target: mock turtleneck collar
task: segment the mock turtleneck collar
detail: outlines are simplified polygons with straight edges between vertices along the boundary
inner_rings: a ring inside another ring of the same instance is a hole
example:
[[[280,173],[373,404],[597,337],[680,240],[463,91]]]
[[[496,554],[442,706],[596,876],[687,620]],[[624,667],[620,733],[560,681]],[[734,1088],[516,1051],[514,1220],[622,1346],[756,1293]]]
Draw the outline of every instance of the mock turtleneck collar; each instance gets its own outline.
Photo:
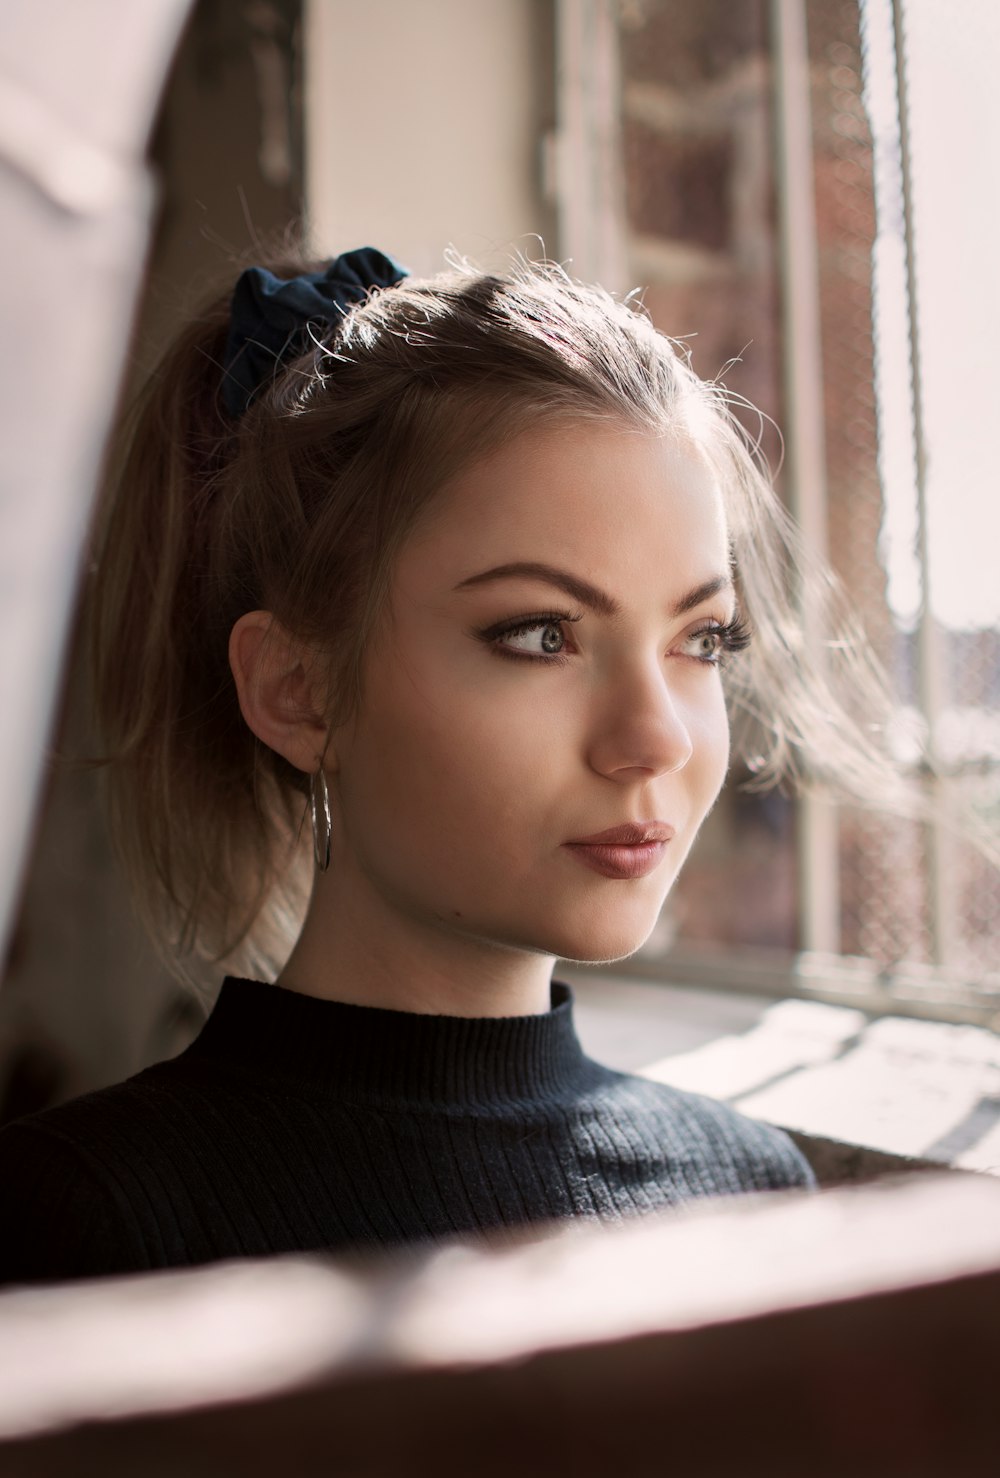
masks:
[[[537,1015],[479,1018],[431,1015],[329,1001],[260,982],[226,978],[210,1016],[185,1056],[227,1062],[273,1080],[280,1076],[290,1084],[325,1088],[340,1097],[357,1101],[470,1106],[507,1100],[544,1100],[564,1091],[582,1087],[597,1066],[583,1054],[574,1026],[572,989],[562,982],[552,982],[550,1011]]]

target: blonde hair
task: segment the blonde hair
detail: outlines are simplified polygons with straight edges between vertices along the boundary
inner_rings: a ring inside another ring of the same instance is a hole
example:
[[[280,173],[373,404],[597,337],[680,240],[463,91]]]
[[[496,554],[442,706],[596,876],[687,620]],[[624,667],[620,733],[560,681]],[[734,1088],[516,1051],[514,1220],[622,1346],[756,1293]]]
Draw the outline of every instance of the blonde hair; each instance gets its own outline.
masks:
[[[726,497],[741,610],[756,632],[750,651],[735,660],[724,677],[739,739],[761,786],[785,776],[827,784],[856,800],[884,800],[899,778],[882,751],[880,726],[889,710],[865,642],[841,620],[829,639],[826,672],[807,659],[791,584],[804,578],[825,598],[834,591],[826,571],[808,570],[789,523],[720,384],[699,381],[681,347],[657,331],[639,307],[572,280],[557,266],[522,263],[508,276],[485,275],[464,266],[372,294],[304,355],[277,372],[238,421],[226,415],[221,399],[221,361],[228,329],[228,294],[182,332],[128,418],[109,487],[93,590],[93,662],[96,705],[109,763],[112,824],[147,925],[170,957],[231,960],[238,945],[249,968],[274,970],[301,918],[312,865],[302,832],[307,778],[257,741],[242,720],[227,659],[230,628],[248,609],[270,609],[284,627],[328,654],[337,719],[347,715],[362,697],[363,655],[385,603],[396,553],[436,490],[461,468],[533,425],[584,419],[687,433],[711,459]],[[277,276],[291,277],[309,264],[272,264]],[[866,728],[850,712],[852,698],[864,712]]]

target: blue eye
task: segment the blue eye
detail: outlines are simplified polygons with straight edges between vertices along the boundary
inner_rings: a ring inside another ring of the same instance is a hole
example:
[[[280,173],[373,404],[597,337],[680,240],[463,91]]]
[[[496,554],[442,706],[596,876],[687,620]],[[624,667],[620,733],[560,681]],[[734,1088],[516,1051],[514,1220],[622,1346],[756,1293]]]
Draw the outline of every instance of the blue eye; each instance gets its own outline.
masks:
[[[558,655],[565,647],[565,638],[559,624],[552,622],[543,625],[534,625],[510,631],[496,640],[506,648],[536,655]]]
[[[721,628],[713,627],[689,635],[684,640],[683,645],[691,656],[700,661],[715,664],[719,661],[723,651],[723,645]]]
[[[719,666],[729,654],[744,650],[749,645],[751,638],[750,626],[737,614],[729,622],[722,624],[714,622],[688,634],[682,641],[682,648],[686,650],[685,654],[706,665]]]
[[[564,659],[568,644],[565,625],[580,620],[581,616],[558,612],[547,612],[510,622],[500,623],[476,634],[500,656],[511,659],[554,663]]]

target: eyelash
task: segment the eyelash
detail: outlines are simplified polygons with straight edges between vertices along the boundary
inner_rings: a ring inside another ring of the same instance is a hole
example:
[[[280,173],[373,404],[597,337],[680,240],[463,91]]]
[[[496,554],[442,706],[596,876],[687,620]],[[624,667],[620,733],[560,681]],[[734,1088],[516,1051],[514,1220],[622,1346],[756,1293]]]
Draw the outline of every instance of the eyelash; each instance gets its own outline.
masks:
[[[559,653],[545,656],[535,653],[521,652],[503,645],[501,639],[549,627],[575,623],[582,619],[582,615],[551,611],[523,618],[517,621],[495,625],[475,634],[500,657],[513,661],[540,662],[550,665],[561,664],[569,659],[566,653]],[[736,614],[728,623],[721,623],[711,620],[688,634],[688,641],[709,633],[719,638],[719,645],[715,655],[710,657],[696,657],[692,659],[705,666],[716,667],[722,666],[728,657],[746,649],[752,640],[751,626],[740,614]]]

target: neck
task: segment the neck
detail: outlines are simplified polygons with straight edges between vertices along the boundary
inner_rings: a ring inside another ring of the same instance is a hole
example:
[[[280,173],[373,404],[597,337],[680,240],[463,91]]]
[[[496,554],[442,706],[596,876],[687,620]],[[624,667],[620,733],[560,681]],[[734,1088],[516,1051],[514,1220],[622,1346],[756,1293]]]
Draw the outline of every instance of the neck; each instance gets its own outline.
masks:
[[[465,934],[436,920],[401,913],[371,891],[332,871],[318,875],[302,932],[276,983],[306,995],[353,1004],[426,1014],[462,1017],[509,1017],[541,1014],[549,1011],[553,957]]]

